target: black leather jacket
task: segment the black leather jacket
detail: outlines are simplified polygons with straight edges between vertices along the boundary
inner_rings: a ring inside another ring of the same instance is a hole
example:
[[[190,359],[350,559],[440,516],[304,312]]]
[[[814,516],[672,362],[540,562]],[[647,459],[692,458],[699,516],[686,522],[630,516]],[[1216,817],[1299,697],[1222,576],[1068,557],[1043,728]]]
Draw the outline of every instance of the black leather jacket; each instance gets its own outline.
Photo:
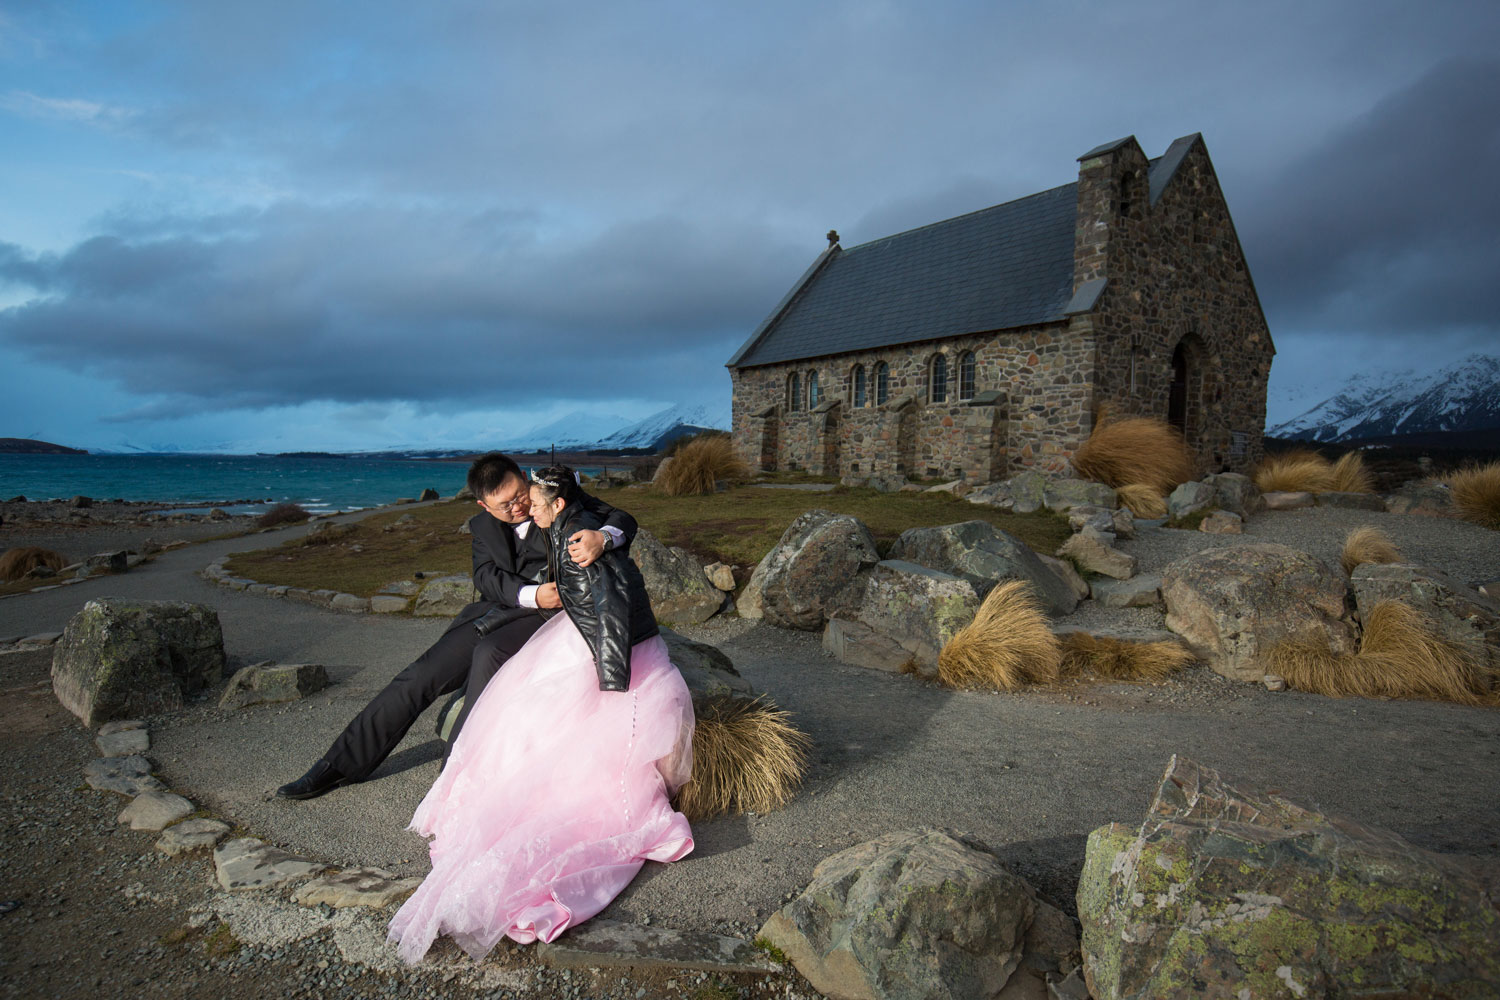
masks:
[[[578,505],[569,505],[549,528],[549,577],[557,586],[560,603],[593,651],[601,691],[624,691],[629,689],[631,646],[659,633],[640,570],[623,549],[611,548],[586,569],[578,566],[567,552],[566,538],[582,529],[598,530],[603,522],[596,513]]]

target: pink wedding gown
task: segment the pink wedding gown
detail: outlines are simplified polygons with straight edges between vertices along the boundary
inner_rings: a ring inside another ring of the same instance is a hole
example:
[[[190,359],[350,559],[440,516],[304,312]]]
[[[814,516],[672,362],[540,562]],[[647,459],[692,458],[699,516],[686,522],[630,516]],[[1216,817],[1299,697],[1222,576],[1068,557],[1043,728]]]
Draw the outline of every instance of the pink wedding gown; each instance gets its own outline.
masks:
[[[431,838],[432,872],[392,919],[389,936],[406,962],[419,962],[438,934],[447,934],[478,961],[505,935],[520,943],[554,940],[563,930],[598,913],[629,883],[646,860],[673,862],[693,850],[688,820],[670,806],[669,796],[690,778],[693,713],[690,695],[661,638],[654,637],[633,647],[629,691],[600,692],[590,649],[567,615],[559,612],[487,684],[453,748],[448,763],[415,813],[409,828]]]

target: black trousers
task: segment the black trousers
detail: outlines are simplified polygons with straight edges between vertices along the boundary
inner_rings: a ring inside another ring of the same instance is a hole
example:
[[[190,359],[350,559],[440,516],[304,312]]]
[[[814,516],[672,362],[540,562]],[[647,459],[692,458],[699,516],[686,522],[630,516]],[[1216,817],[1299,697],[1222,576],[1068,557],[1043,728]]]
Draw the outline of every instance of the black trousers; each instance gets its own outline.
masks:
[[[546,620],[538,614],[525,617],[501,627],[484,638],[474,649],[466,682],[464,703],[450,733],[444,756],[445,761],[480,694],[488,683],[510,658],[515,655],[540,628]]]
[[[342,776],[361,781],[373,773],[394,749],[424,710],[438,699],[468,683],[464,715],[477,698],[484,685],[545,621],[539,613],[518,619],[480,639],[471,622],[451,627],[421,656],[401,671],[348,725],[323,757]],[[486,668],[477,675],[473,667],[482,658]],[[473,678],[482,675],[482,679],[476,687]],[[462,716],[453,730],[455,738]]]

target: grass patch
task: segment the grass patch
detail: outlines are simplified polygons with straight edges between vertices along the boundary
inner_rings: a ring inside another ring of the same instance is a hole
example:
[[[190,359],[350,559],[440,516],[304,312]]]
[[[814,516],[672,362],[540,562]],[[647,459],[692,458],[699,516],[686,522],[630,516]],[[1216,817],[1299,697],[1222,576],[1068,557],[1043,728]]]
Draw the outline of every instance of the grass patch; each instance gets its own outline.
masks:
[[[1295,448],[1265,458],[1253,469],[1252,478],[1261,492],[1374,492],[1374,479],[1364,465],[1363,455],[1356,451],[1347,452],[1333,462],[1314,450]]]
[[[1500,462],[1491,462],[1485,465],[1467,467],[1444,478],[1452,492],[1454,504],[1461,518],[1491,529],[1500,529]]]
[[[702,699],[694,703],[693,767],[691,780],[678,792],[677,808],[693,822],[732,812],[769,812],[787,803],[801,784],[811,740],[791,724],[789,714],[760,699],[721,696]]]
[[[1132,483],[1116,488],[1120,502],[1131,511],[1134,516],[1145,519],[1165,518],[1168,514],[1166,498],[1155,486],[1139,483]]]
[[[44,566],[55,572],[61,570],[66,563],[64,557],[55,551],[34,546],[7,549],[0,556],[0,581],[11,582],[21,581],[29,572],[39,566]],[[46,579],[36,579],[33,585],[42,585]]]
[[[739,992],[730,984],[716,977],[697,987],[692,996],[694,1000],[738,1000]]]
[[[206,953],[210,956],[216,958],[232,958],[243,948],[243,944],[235,937],[227,924],[220,922],[214,928],[205,938],[204,945]]]
[[[1162,419],[1150,417],[1128,417],[1112,420],[1103,414],[1088,438],[1073,456],[1072,463],[1081,476],[1116,488],[1136,484],[1152,485],[1160,496],[1169,494],[1175,487],[1195,477],[1195,461],[1180,432]]]
[[[283,503],[275,506],[261,515],[256,522],[259,527],[263,528],[286,524],[302,523],[308,520],[311,516],[309,512],[296,503]]]
[[[1108,637],[1099,637],[1079,632],[1067,636],[1062,642],[1062,672],[1064,676],[1074,676],[1087,672],[1113,680],[1136,682],[1159,682],[1196,661],[1194,656],[1183,644],[1173,641],[1147,642],[1131,642]]]
[[[1401,562],[1401,554],[1389,537],[1374,526],[1362,526],[1352,530],[1346,537],[1341,551],[1341,565],[1346,575],[1350,575],[1357,566],[1368,563],[1383,564]]]
[[[781,965],[789,965],[789,960],[785,953],[780,948],[765,937],[756,937],[752,943],[753,947],[767,955],[771,960]]]
[[[712,494],[718,481],[741,481],[750,477],[750,469],[735,452],[732,439],[728,434],[721,432],[705,432],[689,438],[681,439],[675,445],[665,468],[660,470],[657,479],[657,487],[670,496],[699,495]]]
[[[938,655],[938,680],[946,686],[963,689],[982,688],[1013,690],[1028,684],[1053,683],[1060,679],[1061,653],[1059,642],[1052,633],[1027,581],[1009,580],[994,587],[985,598],[972,623],[953,636]]]

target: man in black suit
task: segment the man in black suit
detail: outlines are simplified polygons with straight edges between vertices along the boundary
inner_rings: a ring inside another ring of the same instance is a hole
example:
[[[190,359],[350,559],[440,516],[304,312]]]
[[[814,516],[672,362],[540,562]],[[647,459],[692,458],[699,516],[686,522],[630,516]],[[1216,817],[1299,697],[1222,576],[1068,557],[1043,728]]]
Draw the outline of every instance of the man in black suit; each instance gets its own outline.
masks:
[[[486,681],[545,623],[541,610],[560,608],[555,583],[543,583],[547,565],[546,537],[530,521],[528,482],[514,462],[498,452],[476,459],[468,473],[467,483],[482,511],[471,519],[473,582],[482,599],[465,607],[431,648],[397,675],[347,726],[325,754],[300,778],[277,789],[277,797],[293,799],[314,798],[343,785],[362,781],[382,763],[425,709],[440,697],[466,684],[465,710],[454,727],[453,738]],[[588,566],[607,548],[628,546],[638,527],[632,516],[588,496],[584,503],[604,520],[603,531],[580,530],[569,538],[569,552],[579,565]],[[501,624],[482,638],[473,623],[498,608]]]

